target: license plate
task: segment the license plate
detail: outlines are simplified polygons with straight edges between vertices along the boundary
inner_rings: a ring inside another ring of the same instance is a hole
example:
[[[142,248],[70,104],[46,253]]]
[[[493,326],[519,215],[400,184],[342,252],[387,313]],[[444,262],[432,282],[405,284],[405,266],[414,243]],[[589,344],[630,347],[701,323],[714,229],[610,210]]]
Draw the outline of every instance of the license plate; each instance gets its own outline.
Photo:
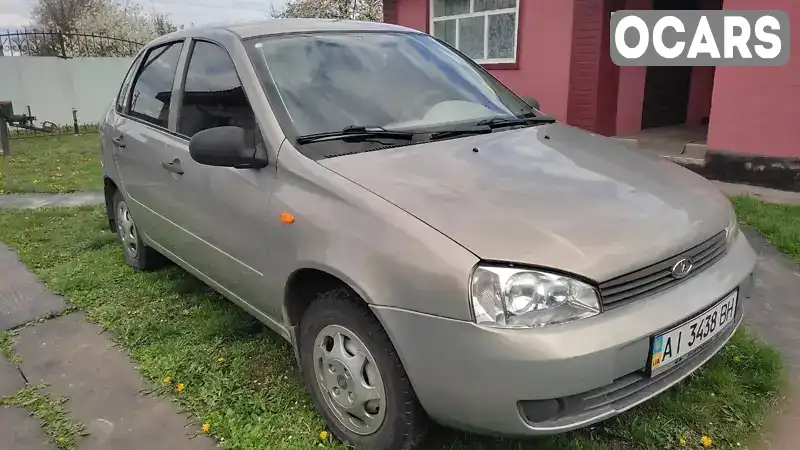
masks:
[[[727,296],[705,312],[663,334],[654,337],[651,352],[651,376],[661,372],[678,362],[702,346],[734,323],[738,294],[738,289]]]

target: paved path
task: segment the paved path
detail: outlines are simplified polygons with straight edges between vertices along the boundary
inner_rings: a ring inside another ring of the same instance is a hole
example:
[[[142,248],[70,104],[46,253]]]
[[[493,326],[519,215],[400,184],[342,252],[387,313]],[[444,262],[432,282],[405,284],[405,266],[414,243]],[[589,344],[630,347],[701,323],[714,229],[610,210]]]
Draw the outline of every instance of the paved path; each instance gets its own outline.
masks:
[[[760,233],[747,227],[744,231],[751,244],[758,254],[758,262],[754,295],[745,306],[745,323],[763,339],[780,350],[786,364],[788,380],[790,385],[786,401],[777,407],[781,414],[777,415],[763,436],[761,448],[772,450],[797,450],[800,446],[800,265],[794,260],[773,247]]]
[[[74,192],[76,193],[58,194],[8,194],[0,195],[0,209],[5,208],[22,208],[29,209],[52,206],[73,206],[103,204],[105,202],[103,192]]]
[[[727,195],[732,196],[750,196],[765,202],[781,204],[800,204],[800,192],[794,192],[741,184],[737,184],[714,181],[718,188]]]
[[[68,397],[66,405],[74,420],[84,424],[89,435],[79,441],[78,450],[210,450],[217,447],[213,440],[204,436],[192,437],[198,427],[176,412],[175,406],[166,398],[151,397],[140,393],[149,387],[126,355],[97,326],[87,322],[82,312],[74,312],[31,324],[33,320],[64,311],[68,304],[59,296],[48,292],[17,258],[15,253],[0,245],[0,329],[10,329],[25,324],[16,336],[15,351],[23,360],[16,368],[0,355],[0,396],[13,395],[28,383],[36,384],[42,381],[50,384],[44,389],[55,397]],[[54,450],[37,422],[22,409],[0,407],[0,449],[29,450]]]

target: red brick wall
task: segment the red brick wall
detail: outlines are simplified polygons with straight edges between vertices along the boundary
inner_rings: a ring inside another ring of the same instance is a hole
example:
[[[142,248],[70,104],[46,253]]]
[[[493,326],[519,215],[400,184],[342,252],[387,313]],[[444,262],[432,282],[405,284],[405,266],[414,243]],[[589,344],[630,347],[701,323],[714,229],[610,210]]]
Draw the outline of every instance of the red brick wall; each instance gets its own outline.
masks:
[[[616,125],[619,67],[610,60],[609,20],[611,12],[624,7],[624,0],[574,0],[573,17],[573,32],[571,48],[570,75],[567,120],[569,124],[607,135],[615,135]]]
[[[397,0],[383,0],[383,21],[387,23],[394,24],[398,24],[397,11]]]

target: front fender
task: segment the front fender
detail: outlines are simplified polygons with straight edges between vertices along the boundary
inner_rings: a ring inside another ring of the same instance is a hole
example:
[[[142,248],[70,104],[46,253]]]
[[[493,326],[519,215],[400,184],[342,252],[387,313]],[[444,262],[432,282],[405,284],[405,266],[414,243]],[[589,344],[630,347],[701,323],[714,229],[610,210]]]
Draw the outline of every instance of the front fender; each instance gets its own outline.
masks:
[[[281,151],[276,189],[270,200],[270,214],[275,216],[285,211],[295,216],[295,223],[277,226],[271,234],[272,266],[269,271],[274,286],[282,291],[291,274],[300,268],[314,268],[331,274],[349,285],[369,304],[395,307],[454,319],[469,320],[471,316],[468,298],[468,281],[471,270],[478,261],[476,256],[428,225],[385,200],[303,156],[289,146]]]

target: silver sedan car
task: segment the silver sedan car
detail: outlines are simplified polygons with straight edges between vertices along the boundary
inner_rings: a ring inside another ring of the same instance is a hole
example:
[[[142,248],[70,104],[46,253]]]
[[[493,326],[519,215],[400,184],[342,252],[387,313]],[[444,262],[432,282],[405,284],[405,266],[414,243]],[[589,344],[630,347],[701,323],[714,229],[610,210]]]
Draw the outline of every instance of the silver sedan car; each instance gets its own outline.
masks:
[[[188,270],[291,342],[313,403],[336,437],[361,448],[409,449],[419,445],[430,421],[480,433],[520,437],[565,432],[617,415],[661,393],[700,367],[724,345],[742,320],[742,302],[751,295],[755,255],[739,228],[730,202],[709,181],[676,165],[562,123],[542,113],[536,100],[518,96],[454,48],[424,33],[386,24],[315,20],[274,20],[254,23],[183,30],[151,41],[134,60],[101,126],[108,223],[122,241],[125,261],[135,269],[153,268],[165,258]]]

